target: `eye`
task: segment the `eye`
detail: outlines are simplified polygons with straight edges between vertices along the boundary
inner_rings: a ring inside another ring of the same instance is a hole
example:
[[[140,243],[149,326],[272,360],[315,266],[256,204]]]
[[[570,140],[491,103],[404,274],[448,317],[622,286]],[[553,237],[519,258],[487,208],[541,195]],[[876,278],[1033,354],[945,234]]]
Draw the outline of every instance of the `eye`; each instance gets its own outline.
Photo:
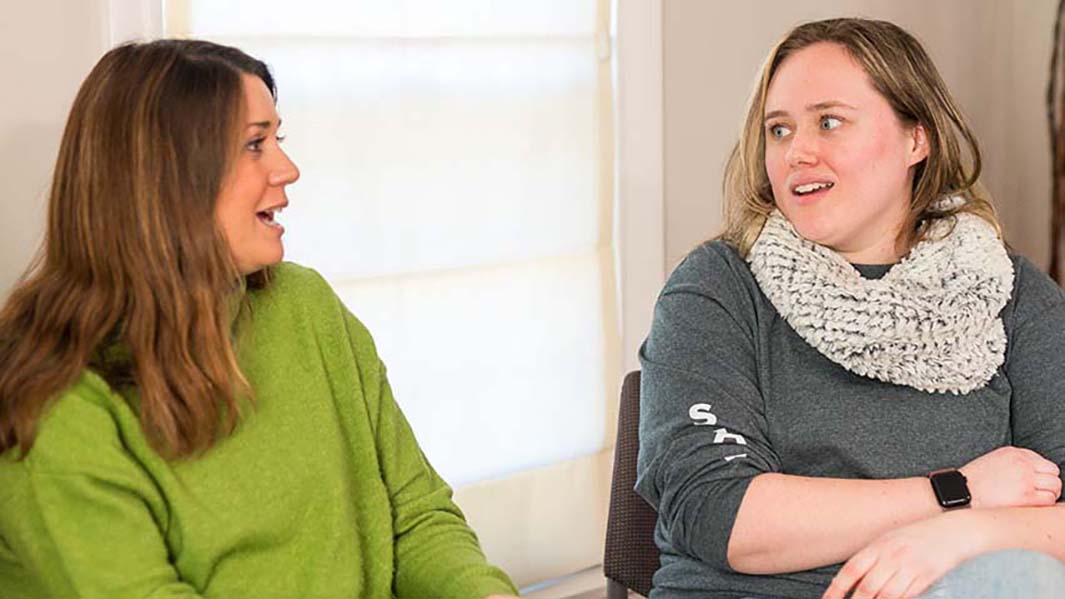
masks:
[[[786,126],[782,124],[774,124],[769,126],[768,130],[771,137],[775,139],[781,139],[789,134],[790,134],[791,130]]]
[[[837,128],[842,124],[842,120],[836,117],[830,116],[823,116],[820,122],[821,130],[833,130]]]
[[[278,143],[282,143],[287,139],[287,135],[279,133],[276,135],[276,139]]]
[[[262,144],[266,139],[263,137],[259,137],[250,141],[245,145],[245,149],[254,152],[262,152]]]

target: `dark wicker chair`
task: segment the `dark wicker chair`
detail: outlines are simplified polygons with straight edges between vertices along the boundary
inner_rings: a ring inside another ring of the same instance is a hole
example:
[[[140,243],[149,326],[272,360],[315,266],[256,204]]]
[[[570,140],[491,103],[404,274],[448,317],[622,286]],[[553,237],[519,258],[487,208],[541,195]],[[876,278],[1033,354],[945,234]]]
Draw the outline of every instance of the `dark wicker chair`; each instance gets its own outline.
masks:
[[[659,552],[652,538],[658,514],[634,491],[639,440],[640,386],[640,371],[633,371],[626,376],[622,386],[605,548],[603,569],[607,580],[607,599],[623,599],[628,596],[628,589],[645,596],[649,594],[652,586],[652,577],[659,565]]]

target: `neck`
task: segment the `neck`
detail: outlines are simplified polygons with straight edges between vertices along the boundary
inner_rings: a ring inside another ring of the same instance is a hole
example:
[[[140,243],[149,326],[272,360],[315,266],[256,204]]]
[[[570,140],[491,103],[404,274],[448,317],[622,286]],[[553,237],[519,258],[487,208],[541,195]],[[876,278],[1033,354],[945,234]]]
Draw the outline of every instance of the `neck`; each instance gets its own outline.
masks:
[[[901,251],[896,244],[896,237],[891,237],[869,246],[846,250],[842,249],[831,248],[852,264],[894,264],[900,261],[905,252]]]
[[[828,247],[853,264],[896,264],[908,251],[898,242],[900,233],[906,221],[908,202],[900,205],[891,219],[887,221],[879,220],[868,229],[846,246]]]

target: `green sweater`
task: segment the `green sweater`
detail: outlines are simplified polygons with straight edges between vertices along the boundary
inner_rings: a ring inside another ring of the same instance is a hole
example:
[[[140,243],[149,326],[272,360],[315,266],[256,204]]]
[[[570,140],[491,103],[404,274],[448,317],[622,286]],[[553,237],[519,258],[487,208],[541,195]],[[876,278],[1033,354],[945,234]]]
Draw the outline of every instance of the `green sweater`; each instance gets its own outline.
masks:
[[[24,461],[15,460],[14,449],[0,457],[0,596],[4,599],[78,597],[196,598],[385,598],[475,597],[515,591],[506,574],[486,563],[475,536],[451,498],[451,490],[427,462],[393,396],[370,335],[316,272],[290,264],[281,264],[269,289],[250,293],[251,318],[243,323],[238,348],[243,371],[254,389],[256,402],[235,432],[198,458],[168,463],[149,447],[131,405],[90,370],[52,404],[39,424],[36,443]]]

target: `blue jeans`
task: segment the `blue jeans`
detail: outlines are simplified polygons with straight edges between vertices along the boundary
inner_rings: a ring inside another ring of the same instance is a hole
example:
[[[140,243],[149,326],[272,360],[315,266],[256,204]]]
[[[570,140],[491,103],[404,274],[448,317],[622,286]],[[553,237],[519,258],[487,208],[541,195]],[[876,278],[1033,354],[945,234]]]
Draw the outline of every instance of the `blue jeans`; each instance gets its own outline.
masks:
[[[1029,550],[1004,550],[978,556],[959,565],[930,587],[919,599],[1059,599],[1065,596],[1065,564],[1049,555]]]
[[[1049,555],[1029,550],[1003,550],[980,555],[959,565],[930,587],[926,592],[914,599],[1065,599],[1065,564]]]

